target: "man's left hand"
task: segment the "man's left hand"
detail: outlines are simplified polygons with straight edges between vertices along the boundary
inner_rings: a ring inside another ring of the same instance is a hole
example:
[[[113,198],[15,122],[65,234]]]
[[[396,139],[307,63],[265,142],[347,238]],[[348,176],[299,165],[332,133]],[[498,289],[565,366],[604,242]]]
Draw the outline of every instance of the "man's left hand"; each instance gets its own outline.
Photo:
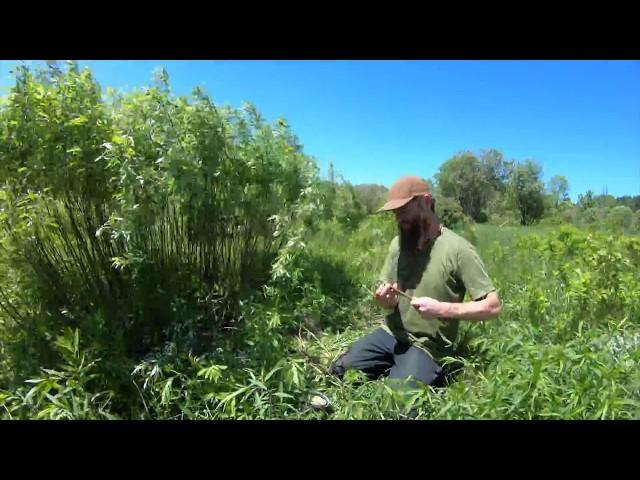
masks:
[[[411,305],[418,310],[423,318],[428,318],[439,317],[444,315],[443,303],[430,297],[416,297],[411,301]]]

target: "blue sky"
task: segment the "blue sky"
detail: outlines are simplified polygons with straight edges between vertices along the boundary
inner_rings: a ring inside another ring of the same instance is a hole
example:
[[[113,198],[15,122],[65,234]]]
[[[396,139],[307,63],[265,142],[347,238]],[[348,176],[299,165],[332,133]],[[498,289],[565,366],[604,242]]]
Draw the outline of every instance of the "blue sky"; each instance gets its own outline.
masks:
[[[161,61],[129,61],[80,61],[92,69],[101,85],[127,89],[149,85],[154,67],[162,65],[167,69],[174,93],[188,94],[196,84],[204,87],[216,103],[240,106],[243,101],[251,101],[270,122],[284,116],[304,146],[305,153],[316,157],[324,175],[330,161],[344,178],[353,183],[377,183],[389,186],[400,175],[409,173],[432,178],[441,163],[459,151],[495,148],[503,152],[507,159],[536,159],[543,167],[545,181],[555,174],[564,175],[569,179],[572,200],[589,188],[600,194],[605,187],[611,195],[640,195],[640,61]],[[12,82],[8,71],[15,61],[0,61],[0,93]]]

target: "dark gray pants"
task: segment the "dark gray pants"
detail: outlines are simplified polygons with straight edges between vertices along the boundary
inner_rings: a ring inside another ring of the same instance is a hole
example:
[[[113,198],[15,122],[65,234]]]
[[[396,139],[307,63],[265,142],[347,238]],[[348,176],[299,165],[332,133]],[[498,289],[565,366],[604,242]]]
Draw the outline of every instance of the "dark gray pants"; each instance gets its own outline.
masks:
[[[331,373],[342,378],[347,370],[354,369],[362,371],[371,379],[375,379],[388,372],[389,378],[404,379],[411,377],[415,380],[430,385],[435,385],[440,382],[442,375],[442,367],[437,363],[424,351],[416,347],[400,342],[392,335],[380,327],[370,334],[356,341],[346,353],[335,361],[331,367]]]

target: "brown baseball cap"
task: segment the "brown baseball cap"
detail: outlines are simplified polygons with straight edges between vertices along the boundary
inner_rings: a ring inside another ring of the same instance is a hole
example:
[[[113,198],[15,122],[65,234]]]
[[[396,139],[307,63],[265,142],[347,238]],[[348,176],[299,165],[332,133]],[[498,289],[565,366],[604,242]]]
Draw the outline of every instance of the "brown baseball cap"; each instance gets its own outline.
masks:
[[[387,202],[377,212],[389,211],[397,209],[406,204],[416,196],[427,194],[431,193],[426,181],[416,176],[403,176],[396,181],[391,187],[388,193]]]

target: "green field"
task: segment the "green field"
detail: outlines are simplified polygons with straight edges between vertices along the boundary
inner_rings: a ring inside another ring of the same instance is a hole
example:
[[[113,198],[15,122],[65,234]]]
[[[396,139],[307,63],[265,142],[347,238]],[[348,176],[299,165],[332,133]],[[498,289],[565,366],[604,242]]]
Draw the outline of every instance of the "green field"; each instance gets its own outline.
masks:
[[[168,342],[162,350],[133,366],[131,377],[139,387],[138,400],[127,400],[127,410],[111,411],[117,397],[98,408],[86,399],[100,393],[87,379],[90,373],[88,354],[75,350],[73,336],[61,344],[68,363],[58,371],[49,370],[20,390],[3,394],[4,417],[79,418],[251,418],[320,418],[349,419],[402,418],[408,407],[417,408],[420,418],[451,419],[493,418],[500,419],[606,419],[639,418],[640,378],[636,367],[640,358],[640,329],[637,322],[640,305],[639,271],[640,241],[627,237],[591,236],[572,227],[554,230],[475,226],[476,242],[505,303],[500,318],[481,324],[466,324],[446,388],[410,391],[394,390],[385,379],[366,383],[353,371],[341,382],[327,375],[328,364],[355,339],[377,327],[382,314],[370,297],[393,227],[390,219],[376,218],[365,222],[356,232],[346,232],[336,225],[325,225],[305,248],[292,252],[288,271],[301,272],[297,284],[287,285],[288,305],[265,303],[253,305],[251,323],[256,330],[232,350],[217,347],[199,355],[183,350],[177,342]],[[308,399],[317,390],[330,397],[334,408],[329,413],[310,410]],[[37,388],[45,389],[52,397],[40,396]]]

